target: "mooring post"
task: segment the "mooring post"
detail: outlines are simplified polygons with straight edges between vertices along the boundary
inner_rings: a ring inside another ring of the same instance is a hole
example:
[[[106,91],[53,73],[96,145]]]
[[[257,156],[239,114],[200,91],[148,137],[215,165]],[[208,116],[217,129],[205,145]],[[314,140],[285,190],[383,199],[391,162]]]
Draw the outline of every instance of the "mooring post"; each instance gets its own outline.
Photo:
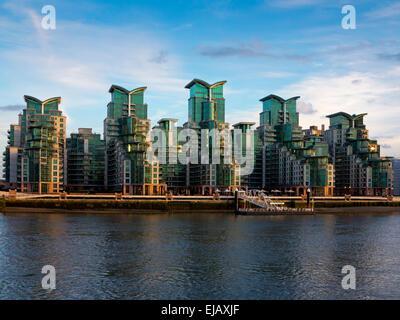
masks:
[[[238,192],[239,191],[235,190],[235,211],[238,212],[239,210],[239,205]]]

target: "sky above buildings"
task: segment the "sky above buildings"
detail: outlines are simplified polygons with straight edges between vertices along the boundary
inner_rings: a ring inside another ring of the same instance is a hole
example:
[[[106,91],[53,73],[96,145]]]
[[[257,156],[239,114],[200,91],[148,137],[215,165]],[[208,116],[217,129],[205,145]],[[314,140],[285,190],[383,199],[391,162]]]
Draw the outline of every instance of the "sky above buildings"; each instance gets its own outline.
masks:
[[[299,95],[298,109],[302,126],[329,124],[326,115],[342,110],[351,114],[367,112],[365,120],[372,138],[377,138],[383,155],[400,157],[400,1],[280,0],[237,1],[233,0],[157,1],[58,1],[0,0],[0,149],[6,145],[8,124],[17,122],[17,115],[24,105],[23,95],[27,94],[43,100],[56,96],[62,96],[61,108],[68,117],[67,135],[81,127],[92,127],[95,132],[102,133],[107,104],[110,99],[109,88],[113,83],[131,89],[147,85],[145,100],[149,106],[149,115],[153,125],[162,117],[175,117],[181,126],[187,119],[187,102],[189,91],[183,87],[195,77],[211,83],[225,79],[226,121],[232,124],[241,121],[258,121],[262,106],[258,99],[272,93],[287,98]],[[342,6],[352,4],[356,10],[356,29],[342,29]],[[42,29],[43,5],[52,5],[56,10],[56,30]]]

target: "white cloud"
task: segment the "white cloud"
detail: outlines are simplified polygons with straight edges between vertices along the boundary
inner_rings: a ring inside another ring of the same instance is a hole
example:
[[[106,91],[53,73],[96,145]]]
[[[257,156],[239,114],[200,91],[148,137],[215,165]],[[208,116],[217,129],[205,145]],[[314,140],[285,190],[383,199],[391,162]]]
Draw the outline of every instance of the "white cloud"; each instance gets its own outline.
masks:
[[[390,72],[373,73],[365,72],[350,72],[344,75],[328,74],[323,74],[309,77],[304,80],[294,84],[281,91],[282,96],[291,96],[297,93],[302,94],[302,99],[311,103],[316,112],[313,114],[304,114],[300,116],[300,122],[305,128],[313,124],[318,125],[322,122],[328,125],[328,119],[324,118],[328,115],[339,111],[343,111],[352,114],[369,113],[364,119],[371,136],[389,136],[394,138],[389,138],[378,140],[379,143],[391,145],[391,149],[383,148],[382,154],[400,156],[400,134],[399,130],[400,116],[398,102],[400,99],[400,76],[395,68]]]
[[[169,46],[168,41],[134,26],[120,27],[96,26],[57,20],[57,30],[43,30],[40,26],[40,15],[29,9],[23,9],[22,23],[9,25],[10,32],[2,32],[0,36],[1,41],[11,41],[16,38],[25,39],[22,43],[2,50],[3,63],[16,66],[16,68],[29,72],[31,77],[30,81],[40,82],[43,87],[54,88],[74,88],[76,96],[89,90],[100,91],[104,92],[112,82],[120,81],[126,84],[128,88],[135,86],[146,85],[157,91],[181,91],[187,80],[179,78],[179,60],[176,56],[169,54],[161,60],[154,61],[148,57],[157,57]],[[79,103],[75,101],[77,108]]]
[[[252,107],[239,110],[233,110],[226,114],[225,121],[233,125],[239,122],[253,122],[257,123],[252,127],[254,129],[259,126],[259,113],[263,110],[260,110],[260,106],[256,106],[258,107]]]
[[[57,17],[57,30],[42,30],[40,11],[31,10],[27,5],[20,5],[9,2],[2,7],[12,14],[0,16],[0,43],[5,44],[0,52],[0,77],[7,78],[7,84],[0,89],[0,105],[23,104],[23,95],[27,94],[43,99],[55,96],[62,96],[61,108],[68,117],[67,133],[82,126],[102,127],[102,122],[106,115],[106,106],[109,100],[108,88],[114,83],[130,89],[141,86],[148,86],[146,101],[150,105],[149,116],[157,113],[168,105],[168,109],[172,110],[181,104],[175,102],[183,99],[186,93],[183,88],[189,79],[180,76],[180,58],[171,53],[169,40],[136,25],[113,26],[93,25],[69,21]],[[17,113],[8,112],[0,121],[0,129],[5,133],[10,123],[17,123]],[[6,142],[6,135],[1,135],[0,140],[0,147],[3,151]],[[150,57],[160,57],[161,52],[169,53],[156,61]],[[170,93],[169,97],[161,99],[162,93]]]
[[[304,100],[301,100],[297,101],[297,111],[301,114],[312,114],[316,112],[316,110],[314,109],[312,104],[308,102],[302,101]]]
[[[393,17],[400,16],[400,2],[396,2],[389,5],[385,4],[381,9],[375,10],[368,13],[367,16],[372,19],[380,19],[389,18]]]
[[[104,84],[109,83],[110,79],[118,77],[132,83],[147,83],[158,90],[170,90],[176,87],[169,84],[183,84],[187,81],[176,77],[176,71],[179,67],[178,59],[170,54],[161,61],[154,61],[148,57],[158,57],[168,43],[154,35],[137,28],[121,27],[116,28],[95,26],[59,21],[55,31],[44,31],[40,29],[32,34],[33,38],[31,42],[26,43],[24,47],[4,52],[7,59],[16,64],[21,64],[28,68],[33,69],[41,80],[83,89],[97,89],[104,88]],[[47,37],[42,37],[43,32],[48,33]]]

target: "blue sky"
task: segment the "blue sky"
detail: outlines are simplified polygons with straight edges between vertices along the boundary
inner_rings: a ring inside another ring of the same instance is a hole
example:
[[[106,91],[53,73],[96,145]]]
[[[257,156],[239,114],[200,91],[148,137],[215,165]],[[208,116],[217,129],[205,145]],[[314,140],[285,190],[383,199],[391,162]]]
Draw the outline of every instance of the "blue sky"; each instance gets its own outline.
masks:
[[[24,104],[23,94],[31,95],[43,100],[55,96],[62,96],[61,108],[68,116],[68,134],[80,127],[91,127],[102,134],[111,83],[131,89],[142,86],[148,86],[145,97],[153,124],[162,117],[177,117],[181,125],[186,121],[188,91],[183,87],[194,77],[213,83],[225,79],[226,120],[232,124],[239,121],[258,121],[261,105],[260,98],[272,93],[280,95],[286,98],[299,95],[300,122],[302,126],[329,124],[325,115],[339,111],[354,113],[367,112],[366,122],[371,136],[381,142],[383,155],[400,157],[400,1],[280,0],[235,1],[231,0],[197,1],[39,1],[7,0],[0,3],[0,149],[5,148],[8,125],[17,121],[17,114]],[[356,30],[346,30],[341,27],[342,7],[345,3],[356,7]],[[50,4],[56,8],[56,30],[45,30],[41,27],[42,7]]]

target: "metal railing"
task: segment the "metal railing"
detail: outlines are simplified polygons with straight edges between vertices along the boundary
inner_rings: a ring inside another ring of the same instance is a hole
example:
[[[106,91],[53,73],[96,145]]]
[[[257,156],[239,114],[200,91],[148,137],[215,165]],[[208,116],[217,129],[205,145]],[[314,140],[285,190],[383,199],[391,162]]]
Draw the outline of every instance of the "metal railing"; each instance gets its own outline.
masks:
[[[281,202],[273,200],[263,192],[260,190],[252,190],[248,191],[239,191],[238,195],[240,199],[247,201],[259,207],[264,208],[271,211],[284,211],[290,209],[285,206],[284,202]]]

